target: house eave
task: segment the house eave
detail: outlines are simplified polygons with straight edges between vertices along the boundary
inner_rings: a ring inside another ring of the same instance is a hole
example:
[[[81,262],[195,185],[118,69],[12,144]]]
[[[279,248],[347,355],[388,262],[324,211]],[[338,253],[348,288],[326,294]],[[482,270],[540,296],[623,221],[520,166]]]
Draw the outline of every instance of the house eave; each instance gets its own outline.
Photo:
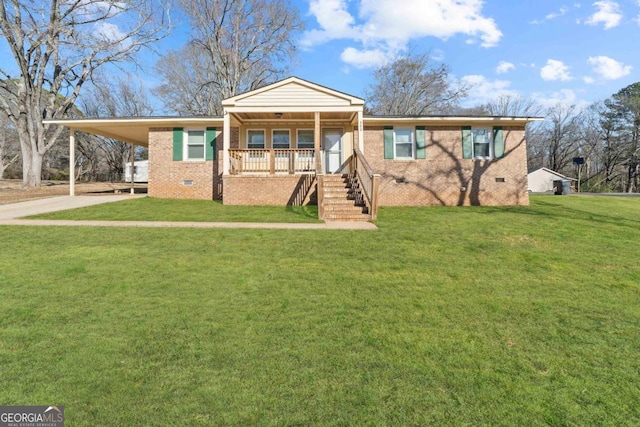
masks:
[[[490,124],[495,125],[513,125],[511,126],[525,125],[528,123],[545,120],[541,117],[516,117],[494,116],[369,116],[365,115],[363,118],[364,124],[373,123],[377,124],[382,123],[412,123],[416,122],[435,125],[444,125],[471,124],[486,125]]]

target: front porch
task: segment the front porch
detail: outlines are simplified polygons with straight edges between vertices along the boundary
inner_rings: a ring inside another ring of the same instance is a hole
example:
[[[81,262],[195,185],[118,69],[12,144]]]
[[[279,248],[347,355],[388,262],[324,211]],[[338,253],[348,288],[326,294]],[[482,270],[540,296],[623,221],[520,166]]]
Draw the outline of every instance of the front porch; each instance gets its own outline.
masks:
[[[363,160],[363,112],[364,100],[295,78],[291,78],[261,89],[224,100],[222,167],[223,204],[269,204],[273,205],[318,203],[320,218],[335,219],[370,219],[375,216],[371,202],[374,197],[369,193],[364,197],[363,192],[372,191],[373,174],[359,179],[356,167],[358,157]],[[361,216],[355,215],[360,208]],[[339,177],[326,178],[332,175]]]
[[[360,150],[355,148],[336,173],[326,173],[326,166],[322,159],[329,157],[322,149],[318,154],[315,150],[239,149],[229,149],[230,173],[223,177],[224,196],[223,200],[225,204],[236,205],[292,205],[318,204],[319,219],[336,220],[365,220],[376,219],[380,176],[374,173]]]

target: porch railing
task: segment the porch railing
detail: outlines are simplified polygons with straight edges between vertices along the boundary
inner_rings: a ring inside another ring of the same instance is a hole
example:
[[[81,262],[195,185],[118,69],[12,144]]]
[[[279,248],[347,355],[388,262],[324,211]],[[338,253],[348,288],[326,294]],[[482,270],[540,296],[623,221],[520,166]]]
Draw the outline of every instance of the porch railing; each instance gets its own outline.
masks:
[[[360,187],[363,201],[367,207],[373,221],[377,218],[378,202],[378,196],[380,176],[379,174],[375,174],[362,153],[358,148],[354,148],[354,154],[350,157],[348,165],[350,174]]]
[[[229,149],[230,167],[230,174],[255,173],[267,173],[271,174],[280,173],[298,174],[315,172],[316,164],[315,153],[314,149]]]

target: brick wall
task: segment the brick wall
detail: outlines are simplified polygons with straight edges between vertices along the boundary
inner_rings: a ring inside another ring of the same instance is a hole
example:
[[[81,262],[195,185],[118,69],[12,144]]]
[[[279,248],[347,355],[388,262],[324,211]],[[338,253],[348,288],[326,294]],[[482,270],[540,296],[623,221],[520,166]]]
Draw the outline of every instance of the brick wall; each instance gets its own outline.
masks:
[[[220,199],[222,195],[222,155],[223,141],[222,132],[218,132],[216,140],[216,161],[173,161],[173,128],[152,128],[149,132],[149,184],[148,191],[150,197],[167,198],[198,199]],[[231,148],[238,148],[238,128],[232,128],[231,139]],[[185,185],[185,181],[191,181],[192,185]]]
[[[315,176],[309,175],[246,176],[231,175],[224,177],[224,204],[233,205],[273,205],[277,206],[317,204]]]
[[[427,159],[405,161],[384,159],[383,126],[364,128],[365,155],[374,171],[381,174],[379,205],[384,206],[460,205],[528,205],[526,158],[526,146],[523,127],[503,127],[505,138],[505,156],[500,159],[485,160],[462,159],[461,127],[430,127],[427,131]],[[296,205],[317,203],[315,179],[309,176],[292,175],[272,176],[229,176],[222,180],[222,132],[218,133],[216,142],[217,160],[192,162],[172,160],[172,128],[154,128],[149,131],[149,193],[150,197],[201,199],[221,199],[224,186],[224,203],[232,205]],[[232,128],[231,148],[239,148],[239,128]],[[184,186],[184,180],[191,180],[194,185]]]
[[[528,205],[526,153],[526,146],[523,127],[503,127],[505,139],[505,157],[498,159],[486,160],[462,159],[462,136],[461,127],[431,127],[427,129],[427,158],[407,161],[384,159],[383,127],[365,127],[364,132],[365,156],[375,173],[381,174],[379,206],[462,205]]]

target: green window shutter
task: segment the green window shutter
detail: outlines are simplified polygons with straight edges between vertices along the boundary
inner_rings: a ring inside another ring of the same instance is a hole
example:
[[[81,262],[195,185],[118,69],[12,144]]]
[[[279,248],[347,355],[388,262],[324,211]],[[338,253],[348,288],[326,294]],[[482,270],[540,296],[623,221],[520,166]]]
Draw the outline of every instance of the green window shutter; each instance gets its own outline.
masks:
[[[416,159],[426,159],[426,130],[424,126],[416,126]]]
[[[173,161],[179,161],[183,160],[183,128],[173,128]]]
[[[206,128],[206,141],[205,139],[206,146],[206,160],[216,160],[216,144],[217,128]]]
[[[472,137],[471,126],[462,126],[462,139],[463,159],[469,159],[473,157]]]
[[[494,158],[501,158],[504,156],[505,148],[504,133],[502,127],[494,127],[493,130]]]
[[[384,159],[393,159],[394,157],[393,127],[384,126]]]

